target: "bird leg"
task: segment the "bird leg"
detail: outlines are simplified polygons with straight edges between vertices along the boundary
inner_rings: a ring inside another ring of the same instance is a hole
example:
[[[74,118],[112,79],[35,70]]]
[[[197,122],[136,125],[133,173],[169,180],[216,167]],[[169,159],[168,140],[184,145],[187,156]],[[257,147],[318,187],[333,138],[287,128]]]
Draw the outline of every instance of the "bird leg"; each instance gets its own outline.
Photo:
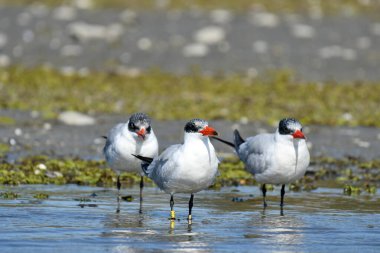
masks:
[[[143,195],[142,192],[143,194],[144,182],[144,178],[145,177],[141,176],[140,183],[140,201],[141,203],[143,199]]]
[[[175,220],[175,212],[173,208],[174,208],[174,202],[173,195],[171,195],[170,202],[171,211],[170,214],[170,218],[171,220]]]
[[[191,194],[191,196],[189,202],[189,208],[188,223],[191,224],[192,222],[192,210],[193,204],[194,194]]]
[[[262,190],[263,198],[263,202],[264,210],[267,206],[266,199],[266,195],[267,189],[266,191],[266,186],[267,185],[263,184],[261,190]]]
[[[285,184],[283,184],[281,190],[281,201],[280,206],[283,207],[284,206],[284,202],[285,188]]]
[[[117,188],[118,192],[117,197],[117,208],[116,213],[119,213],[120,211],[120,197],[121,199],[120,192],[121,185],[120,180],[120,175],[117,175]]]

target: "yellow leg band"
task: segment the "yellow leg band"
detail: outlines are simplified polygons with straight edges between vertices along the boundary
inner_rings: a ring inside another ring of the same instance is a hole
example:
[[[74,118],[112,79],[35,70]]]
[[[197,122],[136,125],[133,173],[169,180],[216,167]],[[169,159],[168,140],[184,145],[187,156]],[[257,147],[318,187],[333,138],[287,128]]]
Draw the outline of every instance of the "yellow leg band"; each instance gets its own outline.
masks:
[[[192,215],[188,215],[188,220],[192,220]]]
[[[170,213],[170,217],[171,219],[175,219],[175,212],[173,209]]]

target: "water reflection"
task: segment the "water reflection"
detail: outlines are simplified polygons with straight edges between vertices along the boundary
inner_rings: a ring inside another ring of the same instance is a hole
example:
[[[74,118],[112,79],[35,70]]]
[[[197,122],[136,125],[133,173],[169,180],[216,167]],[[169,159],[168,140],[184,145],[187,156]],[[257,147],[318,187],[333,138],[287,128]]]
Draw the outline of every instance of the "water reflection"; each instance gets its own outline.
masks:
[[[304,241],[304,237],[303,232],[305,225],[301,218],[296,216],[290,215],[284,215],[283,211],[281,208],[280,215],[276,215],[273,211],[263,210],[259,217],[253,217],[250,225],[255,228],[255,232],[261,235],[265,238],[270,238],[271,241],[275,241],[281,244],[294,245],[301,245]]]

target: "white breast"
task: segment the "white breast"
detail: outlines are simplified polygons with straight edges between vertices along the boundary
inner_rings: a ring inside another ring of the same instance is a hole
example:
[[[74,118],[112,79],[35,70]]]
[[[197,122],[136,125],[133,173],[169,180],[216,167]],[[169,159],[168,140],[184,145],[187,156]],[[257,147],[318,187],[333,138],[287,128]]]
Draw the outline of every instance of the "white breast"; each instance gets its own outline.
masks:
[[[208,138],[202,138],[205,140],[200,140],[199,138],[195,138],[192,140],[188,140],[175,152],[175,156],[170,157],[171,161],[167,162],[167,166],[160,168],[156,168],[159,173],[152,173],[156,176],[153,179],[161,189],[168,193],[195,193],[209,187],[214,181],[217,174],[219,161],[216,156],[214,148]]]
[[[267,163],[269,165],[261,174],[256,174],[256,178],[258,182],[262,183],[275,184],[287,184],[292,182],[303,177],[309,164],[310,158],[309,152],[307,148],[305,140],[296,140],[292,142],[276,142],[275,144],[274,151],[271,156],[266,158],[271,161]]]
[[[151,133],[144,141],[135,138],[130,134],[121,133],[116,135],[113,140],[107,148],[105,148],[105,153],[107,162],[111,168],[119,172],[123,171],[130,172],[134,172],[143,173],[141,167],[141,161],[131,155],[134,154],[140,155],[148,157],[156,157],[158,153],[158,143],[153,131],[153,129]]]

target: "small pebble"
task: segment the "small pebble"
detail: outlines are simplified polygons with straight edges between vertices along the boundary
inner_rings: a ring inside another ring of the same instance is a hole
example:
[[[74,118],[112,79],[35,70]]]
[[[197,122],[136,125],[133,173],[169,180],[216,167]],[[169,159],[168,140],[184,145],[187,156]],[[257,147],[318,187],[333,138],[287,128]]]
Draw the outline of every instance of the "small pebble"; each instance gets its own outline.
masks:
[[[23,134],[22,129],[18,128],[17,127],[14,131],[15,135],[17,136],[21,136]]]
[[[251,23],[259,27],[266,27],[270,28],[277,27],[279,23],[279,18],[274,14],[266,12],[254,12],[251,14],[250,21]]]
[[[56,8],[53,13],[53,17],[58,20],[64,21],[68,21],[72,20],[76,18],[76,9],[70,6],[61,6],[57,8]]]
[[[217,9],[210,12],[210,17],[213,22],[219,24],[225,24],[229,23],[232,19],[232,15],[230,11],[222,9]]]
[[[152,47],[152,41],[148,38],[142,38],[138,40],[137,45],[139,49],[143,51],[147,51],[151,49]]]
[[[14,138],[10,138],[9,140],[9,144],[12,146],[14,146],[18,143],[17,142]]]
[[[216,44],[224,40],[226,35],[224,29],[218,26],[206,26],[208,27],[204,27],[196,32],[194,35],[194,40],[195,40],[200,43],[210,45]]]
[[[194,44],[189,44],[184,47],[183,50],[183,55],[186,57],[203,57],[207,55],[209,51],[208,46],[204,44],[198,43],[192,43]]]
[[[313,38],[315,35],[315,29],[311,26],[304,24],[295,24],[292,28],[292,32],[294,37],[298,38],[307,39]]]
[[[0,67],[7,67],[11,64],[11,60],[10,60],[9,56],[8,56],[4,54],[0,54]]]
[[[58,116],[58,120],[65,124],[70,125],[75,125],[79,126],[88,125],[92,125],[96,122],[94,118],[84,114],[78,112],[72,111],[66,111],[64,112],[63,112]]]

